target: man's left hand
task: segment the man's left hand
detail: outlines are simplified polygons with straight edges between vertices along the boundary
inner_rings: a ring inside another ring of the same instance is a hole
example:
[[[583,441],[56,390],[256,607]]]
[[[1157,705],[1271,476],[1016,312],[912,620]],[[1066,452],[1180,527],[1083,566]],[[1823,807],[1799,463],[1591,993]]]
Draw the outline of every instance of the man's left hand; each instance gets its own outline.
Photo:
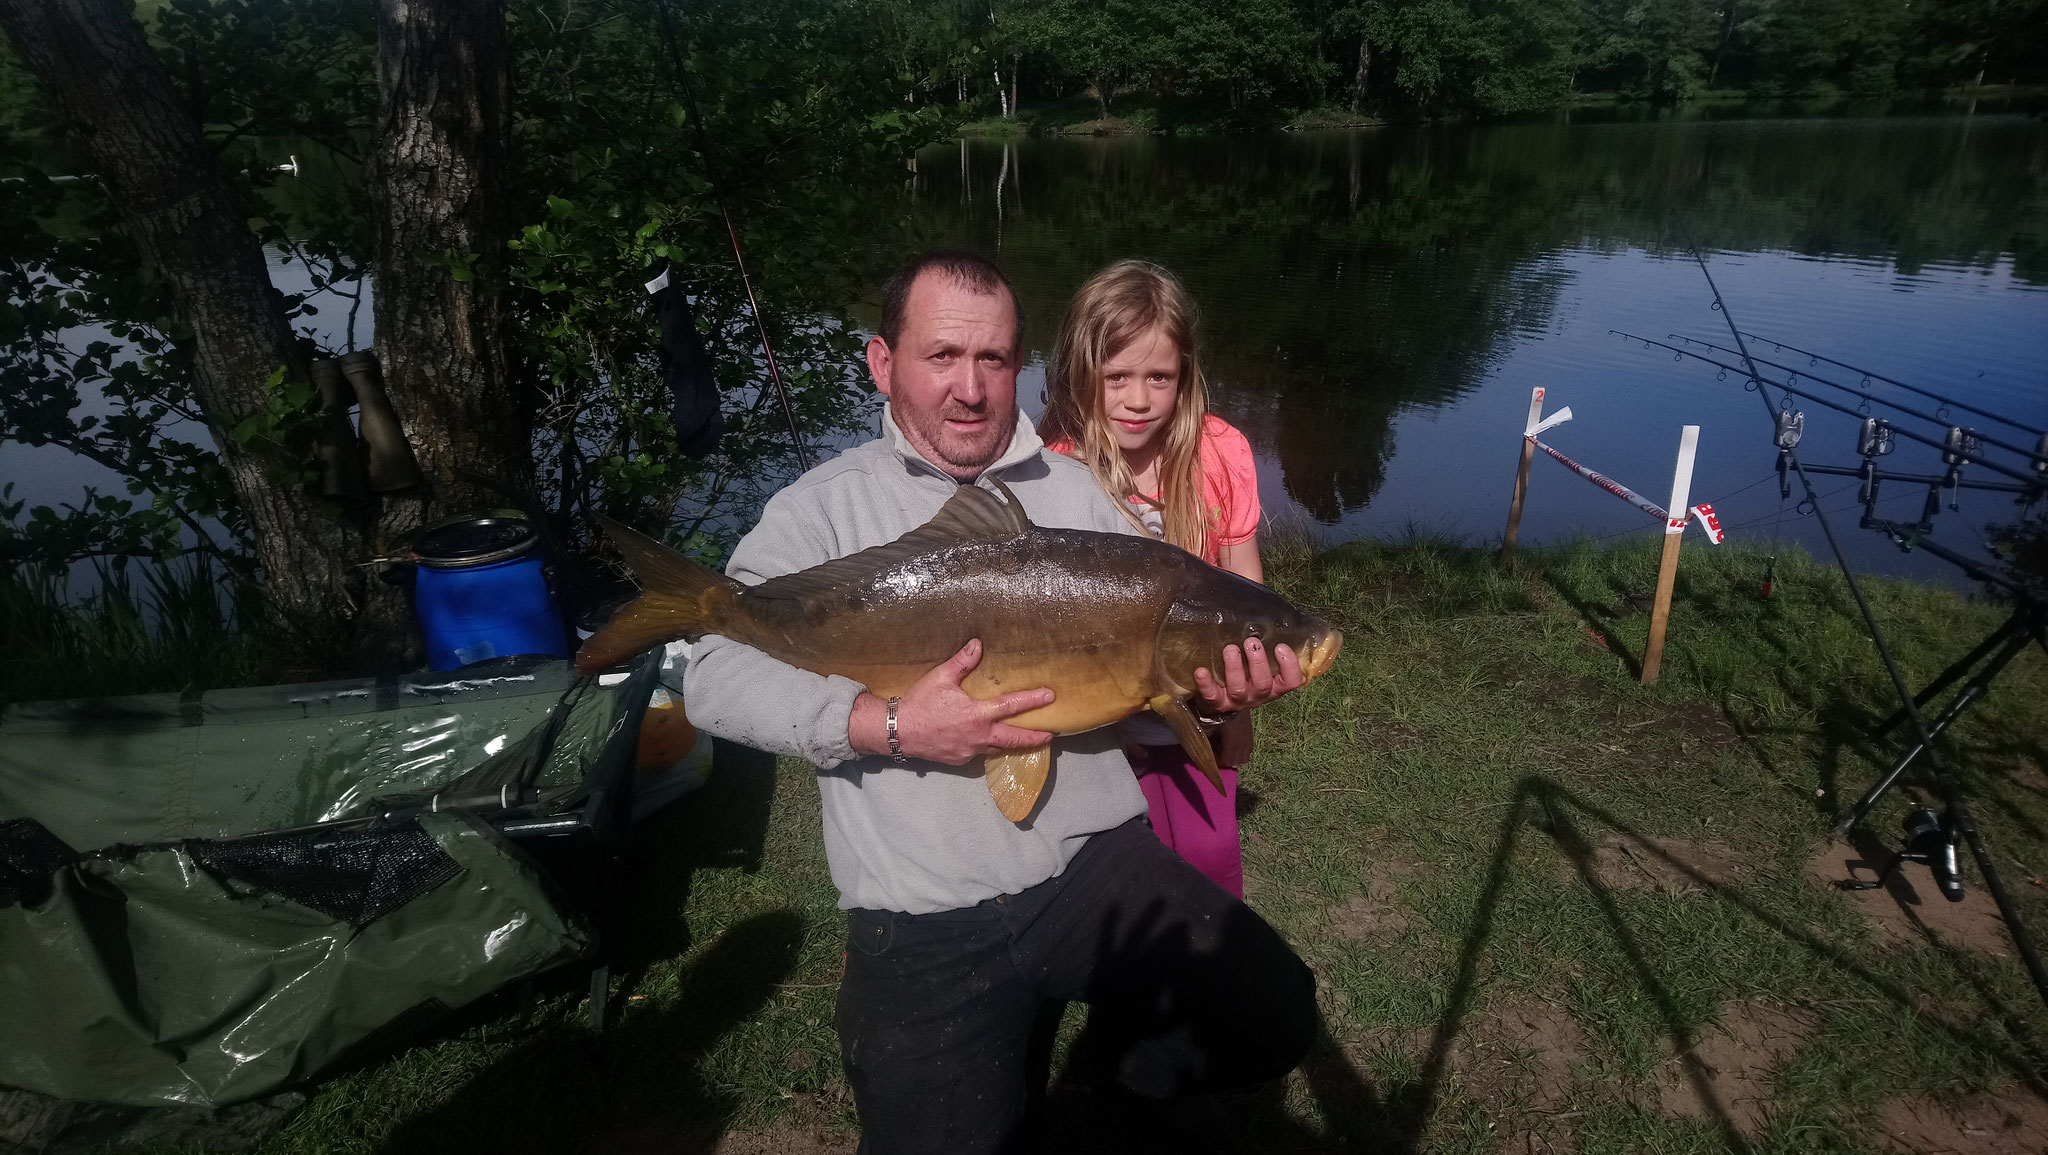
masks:
[[[1196,671],[1195,678],[1200,697],[1210,714],[1222,714],[1255,707],[1300,687],[1304,681],[1297,655],[1289,646],[1283,644],[1275,648],[1270,662],[1264,645],[1258,638],[1248,638],[1242,647],[1231,645],[1225,647],[1222,680],[1217,680],[1206,667]]]

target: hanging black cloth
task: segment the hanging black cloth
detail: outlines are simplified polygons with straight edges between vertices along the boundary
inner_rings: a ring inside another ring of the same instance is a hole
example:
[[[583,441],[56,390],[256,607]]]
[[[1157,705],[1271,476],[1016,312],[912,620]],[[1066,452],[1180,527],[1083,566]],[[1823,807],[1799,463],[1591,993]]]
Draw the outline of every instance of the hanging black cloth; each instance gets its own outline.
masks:
[[[663,382],[671,396],[671,414],[681,454],[700,459],[715,450],[726,427],[711,361],[684,290],[671,265],[665,260],[647,283],[660,329],[658,348]]]

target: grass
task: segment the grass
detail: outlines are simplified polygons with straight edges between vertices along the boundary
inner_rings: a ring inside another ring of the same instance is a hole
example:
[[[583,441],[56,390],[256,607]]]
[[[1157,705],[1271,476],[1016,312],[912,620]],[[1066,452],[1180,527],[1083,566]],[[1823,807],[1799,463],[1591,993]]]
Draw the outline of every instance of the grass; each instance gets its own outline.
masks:
[[[0,636],[8,640],[0,652],[0,705],[19,700],[96,696],[255,684],[272,680],[276,667],[277,640],[265,631],[244,628],[258,599],[254,590],[233,580],[203,554],[191,553],[179,559],[121,568],[101,566],[90,594],[72,597],[65,574],[26,566],[12,568],[0,577]]]
[[[1534,550],[1504,572],[1489,554],[1424,538],[1317,551],[1297,539],[1273,543],[1267,565],[1275,584],[1346,630],[1345,655],[1329,675],[1259,713],[1260,749],[1242,781],[1249,898],[1317,971],[1327,1031],[1302,1069],[1273,1091],[1230,1098],[1201,1120],[1202,1138],[1219,1151],[1876,1151],[1906,1103],[1960,1111],[2041,1081],[2048,1019],[2017,963],[1934,933],[1895,941],[1807,869],[1833,819],[1894,752],[1865,736],[1891,705],[1890,689],[1839,575],[1803,557],[1780,558],[1775,598],[1757,597],[1761,558],[1733,548],[1686,553],[1660,684],[1638,685],[1655,548]],[[629,964],[615,991],[618,1019],[602,1037],[583,1030],[577,993],[539,989],[479,1007],[463,1029],[327,1082],[260,1152],[851,1150],[856,1126],[831,1024],[843,925],[824,864],[816,788],[806,767],[724,747],[712,783],[642,830],[621,943]],[[2048,660],[2029,650],[1944,745],[2029,924],[2048,932]],[[1870,580],[1870,594],[1912,682],[1923,683],[2001,621],[2001,609],[1936,589]],[[1890,841],[1908,802],[1895,791],[1867,826]],[[1061,1149],[1125,1149],[1091,1124]],[[1906,874],[1927,895],[1924,867]]]
[[[1290,130],[1310,130],[1343,129],[1386,125],[1388,121],[1377,115],[1355,111],[1342,106],[1324,105],[1302,110],[1292,115],[1283,126]]]
[[[1017,138],[1029,136],[1031,131],[1029,123],[1018,117],[1007,118],[996,116],[967,122],[960,125],[956,132],[962,136],[1001,138]]]

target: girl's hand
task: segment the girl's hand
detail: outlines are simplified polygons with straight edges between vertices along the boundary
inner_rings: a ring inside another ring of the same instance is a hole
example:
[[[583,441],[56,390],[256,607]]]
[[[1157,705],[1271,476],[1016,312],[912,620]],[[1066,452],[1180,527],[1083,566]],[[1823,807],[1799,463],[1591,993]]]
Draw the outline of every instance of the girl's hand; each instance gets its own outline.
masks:
[[[1269,663],[1264,644],[1256,637],[1247,639],[1242,648],[1232,645],[1225,648],[1222,678],[1220,682],[1205,667],[1195,672],[1198,692],[1210,713],[1221,714],[1258,706],[1300,687],[1304,681],[1297,656],[1291,648],[1283,644],[1275,648],[1273,655],[1278,667]]]

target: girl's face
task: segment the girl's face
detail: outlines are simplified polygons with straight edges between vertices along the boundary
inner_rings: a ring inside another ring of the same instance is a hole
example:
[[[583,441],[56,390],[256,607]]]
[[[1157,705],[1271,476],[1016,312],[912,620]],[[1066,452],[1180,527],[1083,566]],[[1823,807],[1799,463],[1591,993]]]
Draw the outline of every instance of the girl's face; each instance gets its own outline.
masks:
[[[1156,326],[1141,334],[1126,347],[1108,358],[1102,369],[1104,406],[1111,430],[1121,450],[1128,456],[1157,444],[1175,410],[1181,380],[1181,351],[1176,342]]]

